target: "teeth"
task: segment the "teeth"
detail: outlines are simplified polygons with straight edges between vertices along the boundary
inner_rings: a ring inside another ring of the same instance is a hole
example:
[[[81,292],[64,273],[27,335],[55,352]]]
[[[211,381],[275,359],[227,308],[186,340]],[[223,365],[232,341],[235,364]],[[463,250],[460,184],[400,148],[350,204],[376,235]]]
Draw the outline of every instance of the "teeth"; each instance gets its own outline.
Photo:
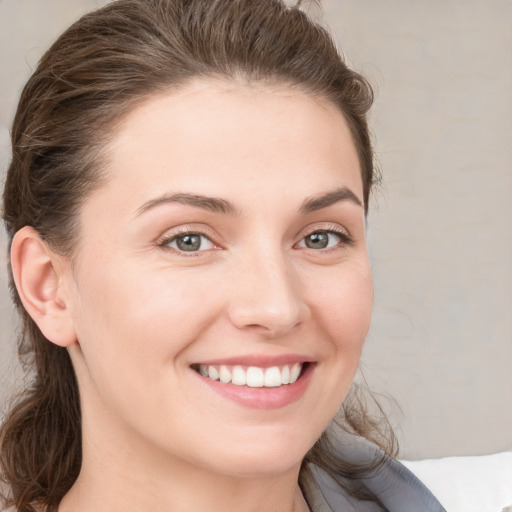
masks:
[[[281,383],[284,384],[289,384],[290,382],[290,371],[289,366],[285,366],[282,368],[281,375]]]
[[[220,380],[223,384],[231,383],[238,386],[259,387],[278,387],[282,385],[293,384],[299,377],[303,367],[303,363],[296,363],[292,365],[276,366],[267,368],[253,367],[232,366],[222,365],[218,366],[208,365],[199,365],[198,372],[204,377],[214,380]]]
[[[247,371],[247,386],[252,387],[264,387],[264,372],[262,368],[254,367],[249,367]]]
[[[298,363],[294,364],[290,372],[290,383],[295,383],[298,378],[300,374],[302,367],[302,365]]]
[[[230,370],[225,366],[221,366],[219,372],[219,380],[223,383],[227,383],[231,382],[231,378],[232,376]]]
[[[219,374],[217,369],[213,366],[209,366],[208,369],[208,377],[213,380],[218,380],[219,378]]]
[[[277,387],[281,385],[281,373],[278,367],[271,367],[266,370],[264,380],[264,387]]]
[[[239,366],[236,366],[233,368],[232,381],[233,384],[243,386],[241,385],[246,385],[247,381],[247,378],[246,373],[243,368]]]

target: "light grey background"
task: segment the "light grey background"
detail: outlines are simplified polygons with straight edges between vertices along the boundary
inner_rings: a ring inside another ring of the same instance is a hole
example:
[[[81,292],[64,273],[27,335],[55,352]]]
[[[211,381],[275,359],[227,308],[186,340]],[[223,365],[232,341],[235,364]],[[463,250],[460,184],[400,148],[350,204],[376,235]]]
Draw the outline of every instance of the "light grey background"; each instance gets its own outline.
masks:
[[[349,62],[369,78],[377,93],[372,118],[377,156],[384,175],[383,186],[374,194],[374,205],[369,216],[369,234],[375,280],[375,309],[373,323],[363,357],[364,373],[372,389],[393,397],[402,410],[385,399],[400,435],[403,457],[416,458],[490,453],[512,448],[512,158],[512,0],[329,0],[325,2],[326,18]],[[50,42],[82,13],[107,2],[95,0],[0,0],[0,167],[4,172],[9,158],[8,130],[22,85]],[[0,403],[12,392],[20,374],[14,359],[15,323],[8,296],[5,268],[5,234],[1,234],[0,314]]]

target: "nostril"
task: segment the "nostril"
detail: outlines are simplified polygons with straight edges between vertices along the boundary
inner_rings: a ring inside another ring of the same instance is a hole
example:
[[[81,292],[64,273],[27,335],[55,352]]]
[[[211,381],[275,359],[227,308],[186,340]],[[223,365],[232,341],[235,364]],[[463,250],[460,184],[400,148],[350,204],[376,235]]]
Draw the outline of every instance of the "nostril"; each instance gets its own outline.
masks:
[[[252,332],[256,334],[260,334],[264,336],[268,336],[275,337],[284,335],[289,333],[295,330],[302,322],[290,323],[284,322],[262,321],[262,323],[243,324],[235,325],[238,329],[242,329],[248,332]]]

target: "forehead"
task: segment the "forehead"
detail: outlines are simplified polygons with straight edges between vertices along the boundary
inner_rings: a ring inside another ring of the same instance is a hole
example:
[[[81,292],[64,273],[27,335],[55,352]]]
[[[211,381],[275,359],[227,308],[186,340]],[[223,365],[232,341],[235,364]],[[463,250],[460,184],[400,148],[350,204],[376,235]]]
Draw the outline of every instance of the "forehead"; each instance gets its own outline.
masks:
[[[232,192],[240,197],[246,192],[268,194],[272,191],[296,190],[298,194],[312,193],[311,188],[324,189],[349,185],[362,200],[362,185],[358,158],[347,123],[339,109],[329,102],[292,87],[280,86],[244,85],[204,81],[199,81],[180,90],[163,93],[151,97],[132,111],[118,124],[109,146],[107,171],[111,177],[105,191],[123,201],[128,194],[141,203],[149,198],[173,191],[180,192],[194,192],[219,196],[228,195]]]

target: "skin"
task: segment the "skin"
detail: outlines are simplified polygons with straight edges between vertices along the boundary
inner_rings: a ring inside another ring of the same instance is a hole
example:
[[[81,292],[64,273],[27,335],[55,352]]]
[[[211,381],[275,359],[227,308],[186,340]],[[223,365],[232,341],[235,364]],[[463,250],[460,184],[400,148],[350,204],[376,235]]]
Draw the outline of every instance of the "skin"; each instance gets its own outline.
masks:
[[[60,512],[111,511],[297,511],[308,510],[297,484],[301,461],[340,407],[354,378],[371,315],[372,285],[365,233],[364,208],[354,200],[345,198],[313,211],[300,211],[304,202],[346,188],[362,203],[363,191],[357,154],[342,113],[331,104],[289,87],[242,85],[204,81],[150,99],[123,118],[107,150],[109,180],[86,200],[80,215],[80,236],[73,261],[52,253],[29,227],[13,241],[13,268],[25,305],[52,342],[68,347],[78,378],[83,410],[83,465],[79,478],[60,506]],[[209,389],[189,365],[203,361],[256,354],[272,356],[297,353],[315,362],[307,388],[298,400],[278,409],[262,410],[241,405]],[[238,214],[209,211],[198,206],[159,200],[176,192],[220,198],[232,204]],[[175,237],[184,231],[203,232],[201,251],[179,251]],[[328,232],[328,248],[307,247],[308,236],[319,231]]]

